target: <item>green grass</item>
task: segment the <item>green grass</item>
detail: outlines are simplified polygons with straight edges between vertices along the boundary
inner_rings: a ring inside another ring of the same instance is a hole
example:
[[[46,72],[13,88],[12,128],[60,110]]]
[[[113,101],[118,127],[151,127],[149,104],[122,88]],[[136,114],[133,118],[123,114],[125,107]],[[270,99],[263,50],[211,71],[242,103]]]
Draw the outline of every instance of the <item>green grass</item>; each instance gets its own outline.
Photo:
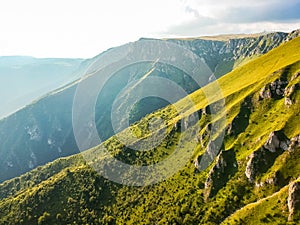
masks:
[[[249,204],[241,209],[237,211],[229,217],[224,221],[223,220],[222,225],[241,224],[253,225],[260,224],[284,225],[285,224],[297,224],[292,222],[287,222],[289,213],[288,214],[287,202],[288,190],[289,186],[285,186],[277,192],[271,195],[256,202]]]

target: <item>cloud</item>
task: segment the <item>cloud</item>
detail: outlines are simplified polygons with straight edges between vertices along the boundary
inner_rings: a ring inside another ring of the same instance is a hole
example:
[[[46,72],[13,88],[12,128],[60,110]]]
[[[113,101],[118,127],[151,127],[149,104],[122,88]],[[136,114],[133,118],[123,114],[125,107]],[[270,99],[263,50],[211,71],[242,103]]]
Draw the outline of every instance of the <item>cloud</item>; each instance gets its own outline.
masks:
[[[300,2],[287,2],[274,4],[267,4],[263,6],[257,7],[259,6],[237,7],[233,7],[226,10],[226,13],[221,14],[219,18],[220,21],[224,21],[230,23],[234,22],[235,23],[263,22],[268,22],[266,21],[272,22],[276,21],[281,22],[285,22],[297,20],[300,20]]]
[[[208,27],[215,25],[217,25],[217,21],[216,21],[213,19],[208,17],[204,17],[199,15],[197,18],[191,21],[188,21],[183,23],[179,25],[170,27],[165,34],[168,35],[168,34],[173,35],[177,35],[192,36],[199,33],[200,32],[201,34],[201,29],[205,30]]]
[[[180,24],[170,26],[165,33],[165,35],[194,36],[201,35],[227,33],[231,32],[234,33],[242,33],[240,32],[250,30],[246,27],[258,28],[261,26],[260,31],[272,29],[278,25],[278,29],[283,27],[283,28],[291,30],[300,23],[300,0],[288,0],[284,1],[280,0],[264,0],[266,1],[256,0],[249,1],[241,0],[230,0],[226,1],[217,0],[213,2],[206,0],[185,0],[185,12],[193,15],[193,18]]]
[[[199,12],[197,12],[199,11],[195,9],[190,7],[191,6],[186,6],[185,10],[187,13],[191,13],[195,15],[194,16],[197,18],[200,18],[201,17]]]

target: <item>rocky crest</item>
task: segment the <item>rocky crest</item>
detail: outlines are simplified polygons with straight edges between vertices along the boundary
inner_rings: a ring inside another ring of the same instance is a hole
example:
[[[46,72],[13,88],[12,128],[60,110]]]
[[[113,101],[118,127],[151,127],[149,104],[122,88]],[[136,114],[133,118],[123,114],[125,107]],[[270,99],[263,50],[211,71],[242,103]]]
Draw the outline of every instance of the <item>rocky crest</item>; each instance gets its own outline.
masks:
[[[262,55],[284,43],[299,36],[300,35],[298,31],[295,31],[289,34],[285,33],[279,32],[264,34],[258,37],[254,37],[236,38],[215,41],[207,39],[194,39],[190,40],[174,39],[170,39],[167,41],[171,41],[190,49],[204,60],[215,74],[218,77],[230,71],[228,69],[224,69],[228,63],[232,63],[232,68],[238,65],[237,61],[241,62],[245,59],[257,55]]]

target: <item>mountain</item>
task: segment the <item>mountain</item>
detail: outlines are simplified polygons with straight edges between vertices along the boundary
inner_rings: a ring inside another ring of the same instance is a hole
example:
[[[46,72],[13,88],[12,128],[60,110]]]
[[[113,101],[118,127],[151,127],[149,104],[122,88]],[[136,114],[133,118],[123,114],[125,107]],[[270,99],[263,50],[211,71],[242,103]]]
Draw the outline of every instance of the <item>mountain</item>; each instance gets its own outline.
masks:
[[[0,119],[11,114],[30,103],[34,100],[70,82],[79,78],[81,74],[79,73],[81,65],[84,61],[81,59],[39,59],[31,57],[21,56],[4,56],[0,58],[0,82],[1,86],[0,89],[1,102]]]
[[[0,143],[0,169],[4,172],[0,174],[0,181],[12,178],[57,158],[74,154],[79,152],[73,132],[72,121],[72,113],[73,101],[77,86],[93,78],[87,76],[50,93],[8,117],[0,121],[0,140],[4,140]],[[191,51],[203,60],[218,78],[240,65],[265,53],[298,35],[297,31],[290,34],[278,32],[255,37],[237,37],[237,39],[209,40],[198,38],[183,40],[175,39],[165,40],[169,43],[174,43]],[[104,86],[98,98],[95,108],[95,117],[97,130],[103,142],[115,134],[111,120],[112,105],[114,101],[124,88],[133,82],[137,82],[145,76],[166,78],[182,88],[185,93],[190,94],[198,89],[199,85],[183,71],[175,67],[161,63],[144,62],[125,67],[116,73]],[[173,95],[173,102],[169,102],[156,97],[147,98],[135,104],[130,114],[130,124],[134,123],[146,115],[171,103],[175,102],[182,97]],[[85,63],[90,65],[101,60],[105,55],[115,51],[122,56],[124,45],[105,52]],[[141,56],[147,56],[151,49],[141,52]],[[142,92],[152,91],[153,87],[147,87]],[[126,100],[120,104],[121,109],[126,104]],[[140,39],[136,44],[143,43],[144,39]],[[212,81],[208,79],[202,84]],[[92,66],[89,71],[93,70]]]
[[[300,32],[299,30],[295,30],[295,31],[288,33],[279,32],[263,34],[243,35],[223,35],[208,37],[191,38],[183,39],[169,39],[190,49],[198,55],[204,59],[214,73],[217,78],[229,72],[240,65],[260,56],[277,47],[281,44],[294,38],[299,36]]]
[[[248,62],[175,103],[148,115],[100,145],[77,155],[56,160],[21,176],[4,182],[0,186],[0,224],[6,224],[225,224],[300,224],[300,170],[299,166],[300,148],[300,128],[298,124],[300,113],[300,52],[295,50],[300,48],[300,38],[296,38],[255,59]],[[138,151],[133,149],[138,145],[143,150],[148,147],[146,142],[135,143],[132,133],[144,140],[159,140],[163,132],[167,132],[160,144],[149,151]],[[153,127],[158,119],[154,118],[163,118],[165,122]],[[119,140],[126,136],[128,141],[126,145]],[[215,94],[219,88],[221,94]]]

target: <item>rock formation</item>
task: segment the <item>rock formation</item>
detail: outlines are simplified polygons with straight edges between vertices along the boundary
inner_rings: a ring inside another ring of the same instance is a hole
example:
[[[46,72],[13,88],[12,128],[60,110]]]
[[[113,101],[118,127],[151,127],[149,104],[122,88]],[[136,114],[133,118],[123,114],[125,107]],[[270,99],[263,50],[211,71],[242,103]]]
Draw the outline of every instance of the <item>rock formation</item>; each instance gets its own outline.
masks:
[[[232,176],[236,173],[238,165],[236,160],[235,153],[233,149],[226,151],[221,151],[216,160],[216,163],[210,171],[207,179],[205,183],[206,199],[214,196],[221,188],[225,186],[230,177],[231,176]]]
[[[271,132],[267,140],[263,146],[257,150],[252,153],[248,158],[248,161],[246,167],[245,174],[248,179],[250,182],[254,182],[255,177],[259,174],[267,171],[270,166],[272,166],[277,157],[284,151],[288,150],[289,149],[290,141],[284,134],[282,131],[273,131],[275,132]]]
[[[288,200],[289,217],[288,219],[289,221],[293,221],[293,216],[296,212],[300,210],[300,182],[296,182],[298,181],[291,183],[289,187]]]

